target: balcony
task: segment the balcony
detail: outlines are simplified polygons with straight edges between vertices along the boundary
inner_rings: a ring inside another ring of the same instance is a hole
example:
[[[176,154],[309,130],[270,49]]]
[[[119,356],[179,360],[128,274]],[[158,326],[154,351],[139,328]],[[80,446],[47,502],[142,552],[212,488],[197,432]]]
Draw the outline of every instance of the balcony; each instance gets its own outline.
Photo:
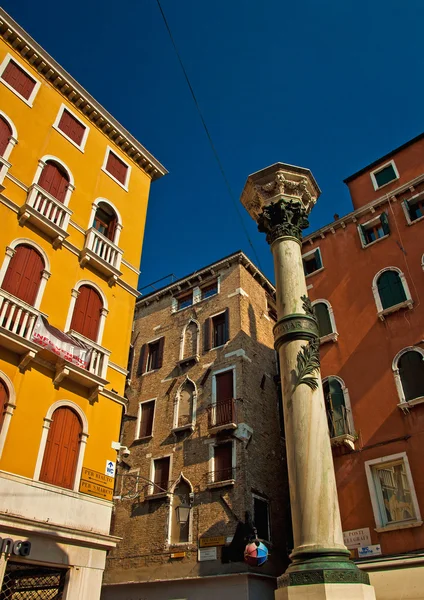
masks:
[[[67,230],[72,211],[42,188],[35,183],[29,188],[26,202],[19,210],[19,222],[22,226],[28,221],[53,239],[53,245],[55,248],[59,247],[68,235]]]
[[[10,163],[2,157],[0,155],[0,191],[2,191],[6,188],[3,184],[4,179],[7,173],[11,166],[11,163]]]
[[[207,487],[210,488],[220,487],[227,486],[233,486],[235,483],[235,467],[229,467],[222,470],[216,471],[212,471],[208,473],[208,478]]]
[[[210,433],[216,433],[220,431],[231,429],[233,430],[237,428],[237,424],[236,403],[235,399],[229,399],[211,405],[208,409],[208,428]]]
[[[24,369],[28,362],[33,359],[39,350],[39,346],[31,339],[35,324],[40,312],[33,307],[5,291],[0,289],[0,345],[23,357],[19,364],[20,369]]]
[[[83,268],[87,264],[91,265],[100,272],[109,278],[109,285],[113,285],[122,274],[120,269],[123,251],[110,240],[93,227],[86,232],[85,244],[80,256],[80,263]]]
[[[348,410],[343,406],[341,406],[342,411],[341,416],[332,412],[327,411],[328,422],[329,424],[330,441],[332,446],[347,446],[349,449],[354,450],[354,443],[356,439],[354,432],[352,432],[348,416]]]

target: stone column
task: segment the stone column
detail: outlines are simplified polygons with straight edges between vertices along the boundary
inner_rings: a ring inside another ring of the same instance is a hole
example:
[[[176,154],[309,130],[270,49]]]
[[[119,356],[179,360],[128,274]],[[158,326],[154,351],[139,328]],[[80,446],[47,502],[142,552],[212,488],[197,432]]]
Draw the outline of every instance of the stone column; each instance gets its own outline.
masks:
[[[240,200],[257,223],[260,231],[266,233],[274,259],[278,321],[274,328],[275,347],[279,355],[284,413],[294,546],[291,556],[292,564],[280,578],[276,598],[328,598],[371,599],[375,597],[367,574],[361,571],[349,559],[349,552],[344,545],[326,411],[320,374],[318,326],[308,297],[301,254],[302,230],[309,226],[307,216],[320,194],[319,188],[309,169],[278,163],[248,177]]]

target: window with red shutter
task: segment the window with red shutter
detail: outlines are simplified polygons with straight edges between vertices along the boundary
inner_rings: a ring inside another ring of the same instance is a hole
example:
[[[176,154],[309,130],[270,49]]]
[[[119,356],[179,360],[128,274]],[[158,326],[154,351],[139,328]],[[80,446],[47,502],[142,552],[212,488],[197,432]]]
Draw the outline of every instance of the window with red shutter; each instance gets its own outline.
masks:
[[[61,202],[64,202],[69,183],[69,177],[65,170],[58,164],[52,161],[47,161],[42,171],[38,181],[38,185],[48,192],[48,193]]]
[[[12,130],[9,124],[0,116],[0,156],[3,157],[12,135]]]
[[[154,488],[153,493],[162,493],[168,489],[169,481],[170,459],[168,456],[163,458],[157,459],[154,460]]]
[[[36,85],[36,81],[31,77],[18,65],[11,59],[0,77],[6,82],[20,95],[28,101]]]
[[[141,413],[140,418],[140,424],[138,438],[148,437],[152,435],[152,431],[154,414],[155,406],[155,400],[151,401],[140,403],[140,409]]]
[[[232,464],[232,455],[233,447],[232,442],[227,442],[214,447],[214,481],[226,481],[234,478]]]
[[[64,108],[60,120],[57,126],[62,132],[79,146],[81,146],[86,128],[82,123],[69,112]]]
[[[114,178],[118,180],[121,184],[126,185],[127,176],[128,172],[128,166],[112,152],[110,150],[109,152],[106,164],[106,169]]]
[[[6,408],[6,404],[7,404],[9,398],[8,395],[8,391],[5,384],[4,384],[2,380],[0,380],[0,432],[4,421],[4,416]]]
[[[45,267],[43,259],[35,249],[27,245],[20,245],[16,247],[15,252],[10,262],[3,281],[1,287],[6,291],[31,305],[34,305],[41,281],[43,271]]]
[[[103,302],[98,292],[93,288],[87,285],[84,285],[79,288],[79,293],[75,304],[70,329],[75,331],[96,342],[97,342],[100,321],[101,311],[103,307]]]
[[[39,480],[65,488],[73,490],[80,446],[80,439],[82,431],[82,426],[78,415],[71,409],[67,407],[61,407],[54,411],[51,424],[49,429]]]
[[[93,225],[94,228],[101,233],[106,237],[113,242],[115,238],[116,228],[118,222],[116,214],[110,206],[104,202],[100,202],[97,207]]]

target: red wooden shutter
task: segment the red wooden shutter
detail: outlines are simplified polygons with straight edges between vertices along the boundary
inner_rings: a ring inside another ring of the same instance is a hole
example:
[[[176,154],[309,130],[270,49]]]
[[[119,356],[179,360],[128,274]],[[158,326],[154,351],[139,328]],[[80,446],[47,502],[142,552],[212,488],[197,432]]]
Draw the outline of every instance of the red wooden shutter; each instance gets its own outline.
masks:
[[[155,493],[159,493],[164,491],[168,489],[169,473],[169,464],[170,460],[169,457],[154,460],[154,483],[162,488],[161,490],[155,486]]]
[[[228,306],[225,311],[225,331],[224,336],[225,338],[224,343],[226,343],[230,338],[230,312]]]
[[[163,363],[164,345],[165,338],[163,336],[158,342],[158,354],[156,364],[156,368],[158,369],[162,368]]]
[[[47,162],[43,169],[38,182],[38,185],[44,189],[54,197],[61,202],[64,202],[65,197],[68,185],[69,185],[69,179],[66,173],[55,164]]]
[[[232,444],[230,441],[229,443],[221,444],[214,448],[214,463],[215,481],[223,481],[227,480],[232,479]]]
[[[0,156],[3,156],[8,145],[10,138],[12,135],[12,130],[8,123],[4,119],[0,117]]]
[[[106,170],[112,175],[121,183],[125,186],[127,176],[128,166],[116,156],[113,152],[109,152],[109,153],[106,165]]]
[[[57,127],[66,134],[69,138],[73,140],[76,144],[81,145],[82,140],[86,129],[86,127],[81,123],[71,114],[67,110],[63,110],[61,118]]]
[[[139,359],[137,367],[137,373],[136,371],[137,376],[140,376],[146,371],[148,354],[147,348],[147,344],[144,344],[141,349],[140,352]]]
[[[25,71],[12,61],[9,61],[1,77],[5,81],[23,97],[28,100],[30,97],[36,83]]]
[[[86,337],[96,342],[98,334],[101,312],[103,305],[102,300],[98,292],[89,286],[84,285],[79,288],[79,294],[75,304],[71,325],[71,329],[80,333]]]
[[[155,401],[147,402],[141,404],[141,418],[139,436],[140,438],[149,436],[152,434],[153,418],[154,417]]]
[[[4,418],[4,413],[6,409],[5,405],[8,401],[8,392],[6,387],[2,381],[0,379],[0,431],[3,424]]]
[[[66,407],[61,407],[54,412],[47,439],[40,476],[40,481],[70,489],[74,486],[75,475],[79,452],[80,437],[82,430],[80,419],[74,411]]]
[[[43,270],[45,265],[40,255],[32,247],[25,245],[18,245],[16,249],[15,253],[10,262],[1,287],[6,291],[10,293],[31,305],[34,305],[41,280]]]
[[[233,370],[229,370],[222,373],[220,373],[215,376],[216,382],[216,403],[228,401],[233,398]]]
[[[117,219],[116,217],[112,217],[109,223],[107,228],[106,237],[113,242],[115,237],[117,223]]]

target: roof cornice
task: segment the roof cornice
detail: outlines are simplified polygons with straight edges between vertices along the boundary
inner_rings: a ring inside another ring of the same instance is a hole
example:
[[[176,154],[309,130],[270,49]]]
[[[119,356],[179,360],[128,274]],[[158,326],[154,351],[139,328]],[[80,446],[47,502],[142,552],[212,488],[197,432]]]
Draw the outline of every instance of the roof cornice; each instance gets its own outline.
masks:
[[[112,140],[115,145],[149,176],[153,181],[168,173],[165,167],[158,161],[102,106],[75,80],[0,7],[0,36],[10,46],[42,76],[87,118]]]

